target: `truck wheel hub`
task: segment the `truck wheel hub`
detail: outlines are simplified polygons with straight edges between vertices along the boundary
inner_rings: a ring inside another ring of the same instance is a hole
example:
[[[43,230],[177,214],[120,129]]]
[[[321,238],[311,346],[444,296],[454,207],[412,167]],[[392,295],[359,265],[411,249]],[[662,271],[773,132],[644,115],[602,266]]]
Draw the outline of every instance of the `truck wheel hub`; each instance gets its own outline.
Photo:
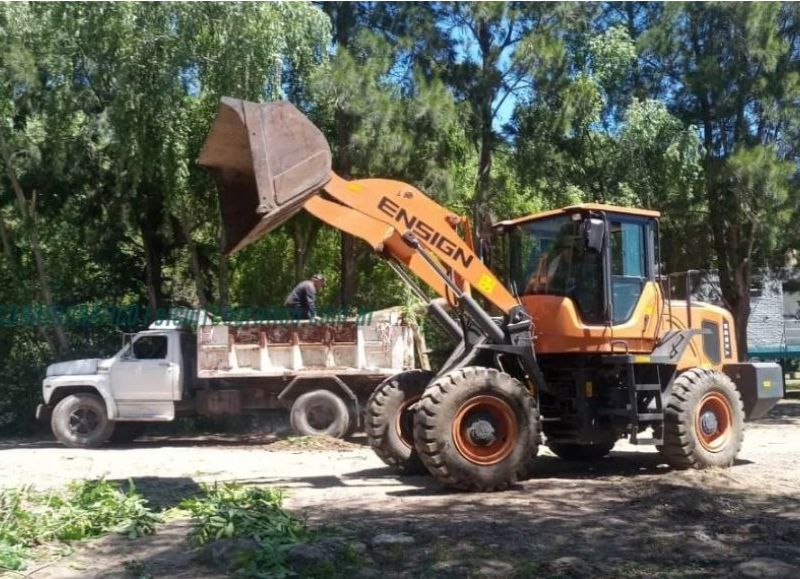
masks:
[[[311,407],[308,412],[307,417],[309,425],[316,430],[326,430],[334,421],[334,411],[326,404],[320,404]]]
[[[70,430],[74,433],[82,435],[86,435],[95,430],[99,422],[97,415],[92,409],[84,408],[79,408],[70,415],[69,424]]]

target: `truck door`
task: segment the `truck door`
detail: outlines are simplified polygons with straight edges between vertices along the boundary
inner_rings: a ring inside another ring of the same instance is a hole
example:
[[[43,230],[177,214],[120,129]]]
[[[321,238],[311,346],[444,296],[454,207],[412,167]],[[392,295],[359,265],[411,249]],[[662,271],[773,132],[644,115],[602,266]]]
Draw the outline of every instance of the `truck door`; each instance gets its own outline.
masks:
[[[140,334],[134,337],[131,344],[112,365],[110,378],[112,393],[120,408],[128,401],[173,401],[177,392],[179,400],[180,356],[177,335],[165,332]]]

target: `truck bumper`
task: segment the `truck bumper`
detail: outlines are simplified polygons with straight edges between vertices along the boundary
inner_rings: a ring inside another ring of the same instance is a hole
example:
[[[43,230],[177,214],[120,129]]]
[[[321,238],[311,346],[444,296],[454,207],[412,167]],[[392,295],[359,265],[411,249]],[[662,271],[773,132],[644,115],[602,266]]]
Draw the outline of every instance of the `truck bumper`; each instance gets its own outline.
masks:
[[[773,363],[738,363],[723,366],[723,372],[733,380],[741,394],[744,406],[746,420],[754,420],[764,417],[784,396],[784,385],[783,372],[779,364]]]
[[[39,404],[36,409],[35,417],[37,421],[49,421],[52,413],[52,409],[48,406],[43,404]]]

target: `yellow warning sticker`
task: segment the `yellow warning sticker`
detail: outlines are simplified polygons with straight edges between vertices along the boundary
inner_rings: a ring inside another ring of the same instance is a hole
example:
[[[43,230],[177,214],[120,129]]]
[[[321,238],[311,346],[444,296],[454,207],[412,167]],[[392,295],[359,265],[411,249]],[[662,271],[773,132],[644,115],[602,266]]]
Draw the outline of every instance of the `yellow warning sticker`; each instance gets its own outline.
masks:
[[[480,278],[477,285],[478,289],[485,294],[491,294],[496,286],[496,280],[487,274],[483,274]]]

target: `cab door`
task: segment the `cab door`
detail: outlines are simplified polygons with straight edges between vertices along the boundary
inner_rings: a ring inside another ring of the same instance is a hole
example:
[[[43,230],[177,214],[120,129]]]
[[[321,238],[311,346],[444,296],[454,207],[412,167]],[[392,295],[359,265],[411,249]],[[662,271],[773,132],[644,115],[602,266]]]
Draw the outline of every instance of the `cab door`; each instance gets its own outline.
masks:
[[[654,347],[658,321],[662,304],[660,287],[655,280],[655,220],[609,215],[609,248],[610,288],[612,316],[612,338],[615,344],[615,349],[649,353]]]
[[[120,354],[111,367],[110,374],[111,391],[117,405],[120,418],[161,420],[174,418],[174,406],[173,401],[179,389],[180,367],[180,354],[177,336],[174,332],[154,333],[147,332],[134,337],[130,346]]]

